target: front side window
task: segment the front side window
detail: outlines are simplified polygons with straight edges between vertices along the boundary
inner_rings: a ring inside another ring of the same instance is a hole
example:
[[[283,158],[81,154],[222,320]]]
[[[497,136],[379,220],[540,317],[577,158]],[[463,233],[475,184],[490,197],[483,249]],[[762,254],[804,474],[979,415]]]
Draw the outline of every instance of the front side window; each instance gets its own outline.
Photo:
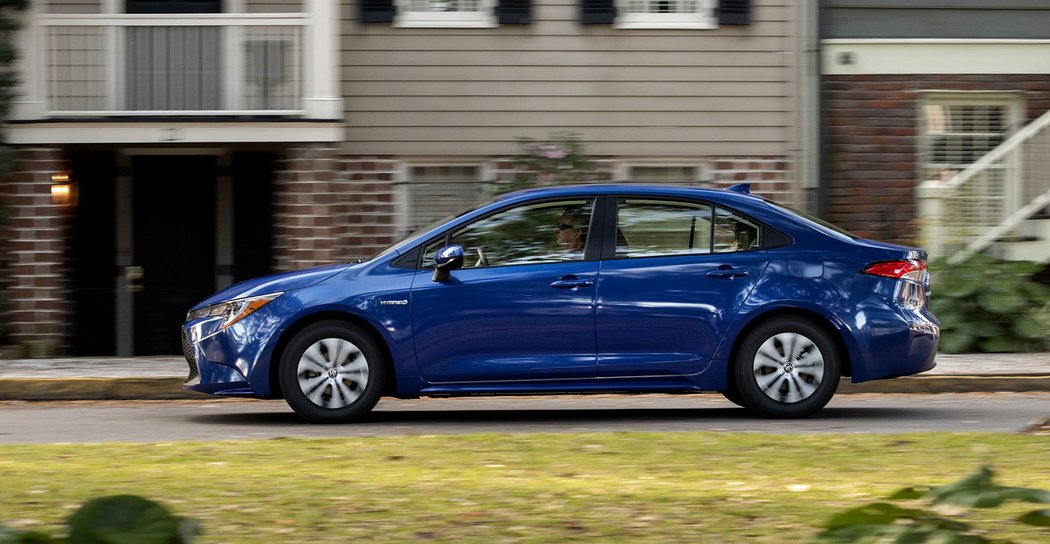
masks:
[[[488,0],[402,0],[399,6],[399,14],[395,22],[396,26],[413,27],[493,27],[497,25],[492,2]]]
[[[464,268],[550,263],[583,260],[593,207],[594,199],[571,199],[518,206],[481,219],[458,229],[447,236],[428,244],[424,252],[423,268],[433,267],[434,256],[441,247],[451,244],[462,245],[465,255]]]
[[[621,5],[620,15],[617,19],[616,26],[620,28],[683,28],[702,29],[717,28],[717,20],[714,0],[621,0]]]

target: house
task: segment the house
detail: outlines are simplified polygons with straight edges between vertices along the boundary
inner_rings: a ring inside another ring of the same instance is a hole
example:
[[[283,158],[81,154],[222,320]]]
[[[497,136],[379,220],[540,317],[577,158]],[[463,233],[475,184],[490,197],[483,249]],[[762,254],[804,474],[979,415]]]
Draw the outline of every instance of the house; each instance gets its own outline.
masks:
[[[249,276],[367,257],[419,225],[486,197],[493,182],[518,176],[519,138],[544,139],[561,130],[577,133],[605,179],[710,184],[752,183],[755,191],[804,206],[815,183],[815,4],[782,0],[246,0],[53,0],[33,3],[21,32],[23,89],[6,134],[16,149],[16,169],[0,186],[12,215],[7,233],[8,343],[80,355],[142,355],[179,353],[177,328],[189,306],[217,289]]]
[[[827,219],[864,236],[920,244],[934,256],[958,260],[980,250],[1009,259],[1050,261],[1050,152],[1050,3],[1039,0],[821,0],[820,27],[822,57],[823,185],[821,189]]]

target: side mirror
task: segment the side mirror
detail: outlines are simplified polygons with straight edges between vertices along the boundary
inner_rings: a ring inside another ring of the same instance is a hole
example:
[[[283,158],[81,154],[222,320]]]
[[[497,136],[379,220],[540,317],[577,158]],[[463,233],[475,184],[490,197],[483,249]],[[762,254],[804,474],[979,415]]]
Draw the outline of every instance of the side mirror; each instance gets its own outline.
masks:
[[[458,245],[451,245],[442,248],[438,251],[435,257],[435,270],[432,279],[435,282],[446,282],[451,280],[450,272],[455,269],[462,268],[464,260],[464,255],[462,246]]]

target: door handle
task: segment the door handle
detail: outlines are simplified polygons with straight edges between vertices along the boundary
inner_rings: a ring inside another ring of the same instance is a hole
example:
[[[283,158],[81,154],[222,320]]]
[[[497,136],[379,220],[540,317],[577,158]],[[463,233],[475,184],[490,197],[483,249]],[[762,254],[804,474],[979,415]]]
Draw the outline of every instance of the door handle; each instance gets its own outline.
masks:
[[[744,268],[734,268],[728,265],[723,265],[706,273],[706,276],[713,278],[726,279],[747,276],[749,273],[748,269]]]
[[[568,276],[558,280],[557,280],[549,284],[550,287],[560,289],[575,289],[592,286],[594,282],[587,280],[581,280],[573,276]]]
[[[144,276],[144,268],[140,266],[126,266],[123,270],[124,276],[127,282],[126,287],[127,292],[135,293],[140,292],[145,288],[140,284],[135,283],[136,281],[141,280]]]

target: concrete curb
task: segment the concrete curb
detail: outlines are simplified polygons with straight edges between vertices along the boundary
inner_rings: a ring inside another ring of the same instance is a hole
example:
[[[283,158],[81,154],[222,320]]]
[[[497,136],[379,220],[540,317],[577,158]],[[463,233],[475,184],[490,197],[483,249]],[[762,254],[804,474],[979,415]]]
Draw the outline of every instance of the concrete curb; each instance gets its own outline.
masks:
[[[214,398],[182,388],[183,378],[0,378],[0,401],[115,400],[157,400]],[[937,376],[925,375],[853,384],[844,378],[838,390],[838,394],[884,393],[907,394],[1021,392],[1050,392],[1050,375],[943,375]]]
[[[0,378],[0,400],[44,401],[49,400],[138,400],[203,399],[208,397],[200,393],[185,390],[182,386],[185,378],[83,378],[61,379],[35,378]]]

